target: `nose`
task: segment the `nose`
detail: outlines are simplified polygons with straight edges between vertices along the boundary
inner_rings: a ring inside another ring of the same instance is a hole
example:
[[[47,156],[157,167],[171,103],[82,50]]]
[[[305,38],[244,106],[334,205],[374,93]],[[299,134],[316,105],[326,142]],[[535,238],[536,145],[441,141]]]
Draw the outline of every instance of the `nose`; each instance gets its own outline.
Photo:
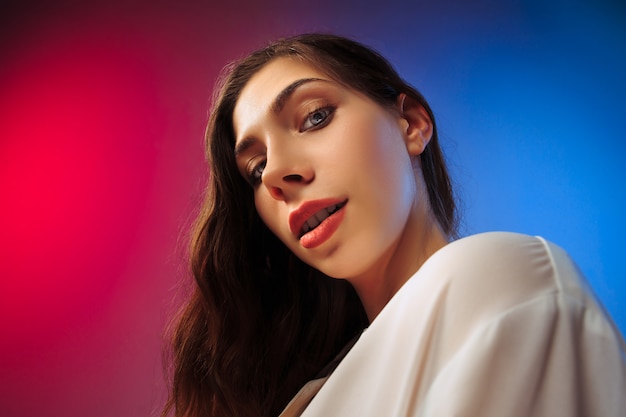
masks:
[[[281,149],[266,152],[266,165],[262,174],[262,183],[274,199],[285,201],[292,197],[300,189],[314,180],[314,171],[310,159],[298,152],[294,152],[285,147]]]

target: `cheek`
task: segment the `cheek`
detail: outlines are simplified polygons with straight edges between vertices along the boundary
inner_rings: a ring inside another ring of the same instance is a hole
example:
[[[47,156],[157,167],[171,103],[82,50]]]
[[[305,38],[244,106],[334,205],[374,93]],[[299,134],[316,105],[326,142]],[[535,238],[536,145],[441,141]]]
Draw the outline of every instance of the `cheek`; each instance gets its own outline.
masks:
[[[403,136],[395,123],[382,116],[372,120],[364,120],[359,124],[360,128],[352,133],[361,144],[353,151],[351,158],[354,164],[359,166],[360,171],[372,180],[390,185],[395,182],[401,182],[407,175],[412,176],[413,172],[411,158],[407,151]]]
[[[269,227],[268,222],[269,218],[268,220],[267,213],[272,212],[268,209],[267,204],[267,202],[259,192],[256,192],[254,197],[255,207],[257,212],[265,224]]]
[[[371,124],[368,131],[361,130],[361,134],[368,138],[356,156],[361,162],[360,170],[363,174],[361,191],[369,196],[368,206],[372,216],[395,230],[398,225],[402,225],[416,197],[416,189],[415,174],[411,157],[408,153],[402,134],[395,125],[383,119]]]
[[[255,205],[258,215],[269,230],[293,253],[300,257],[298,253],[298,241],[294,239],[288,226],[288,215],[286,208],[267,194],[257,192],[255,199]]]
[[[283,240],[282,236],[280,235],[279,226],[281,222],[280,217],[281,214],[277,202],[263,191],[257,191],[255,194],[255,205],[257,212],[264,223],[272,232],[282,240]]]

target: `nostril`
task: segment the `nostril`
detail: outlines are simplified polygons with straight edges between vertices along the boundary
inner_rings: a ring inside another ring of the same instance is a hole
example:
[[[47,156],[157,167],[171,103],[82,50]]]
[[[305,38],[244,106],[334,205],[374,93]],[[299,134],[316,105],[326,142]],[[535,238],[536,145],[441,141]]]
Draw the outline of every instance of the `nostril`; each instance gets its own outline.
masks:
[[[288,182],[301,182],[303,178],[301,175],[297,174],[291,174],[283,177],[284,180]]]
[[[283,199],[283,192],[281,188],[277,187],[269,187],[270,194],[274,199],[279,200]]]

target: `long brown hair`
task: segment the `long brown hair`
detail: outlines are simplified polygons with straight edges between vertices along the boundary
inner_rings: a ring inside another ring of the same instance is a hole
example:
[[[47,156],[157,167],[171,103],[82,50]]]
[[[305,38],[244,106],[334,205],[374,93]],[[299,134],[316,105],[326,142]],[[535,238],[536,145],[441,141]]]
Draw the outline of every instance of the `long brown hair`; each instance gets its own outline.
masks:
[[[433,113],[423,96],[401,78],[387,61],[376,52],[352,40],[328,34],[306,34],[277,41],[227,67],[218,82],[206,135],[210,178],[203,209],[197,220],[191,246],[191,268],[196,284],[192,296],[180,314],[172,340],[172,388],[164,415],[173,409],[178,417],[239,416],[276,416],[302,385],[313,377],[344,345],[367,325],[367,318],[355,292],[347,282],[329,278],[296,258],[265,226],[255,211],[252,190],[237,170],[234,155],[233,110],[243,87],[258,70],[276,57],[289,56],[309,63],[350,88],[364,93],[383,106],[393,106],[399,94],[404,93],[418,101],[430,115],[434,125],[433,137],[421,157],[421,165],[432,211],[445,233],[453,237],[456,233],[455,203],[443,155],[439,146]]]

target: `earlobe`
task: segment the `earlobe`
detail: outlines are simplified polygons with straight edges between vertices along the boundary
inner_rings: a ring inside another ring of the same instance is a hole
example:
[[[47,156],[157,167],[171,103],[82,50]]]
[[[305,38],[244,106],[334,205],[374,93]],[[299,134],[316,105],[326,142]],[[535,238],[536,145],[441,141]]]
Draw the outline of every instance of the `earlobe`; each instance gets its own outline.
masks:
[[[433,131],[433,124],[431,119],[424,107],[416,100],[403,93],[399,95],[397,103],[401,119],[403,120],[402,124],[404,131],[404,137],[409,154],[416,156],[422,153],[432,137]]]

